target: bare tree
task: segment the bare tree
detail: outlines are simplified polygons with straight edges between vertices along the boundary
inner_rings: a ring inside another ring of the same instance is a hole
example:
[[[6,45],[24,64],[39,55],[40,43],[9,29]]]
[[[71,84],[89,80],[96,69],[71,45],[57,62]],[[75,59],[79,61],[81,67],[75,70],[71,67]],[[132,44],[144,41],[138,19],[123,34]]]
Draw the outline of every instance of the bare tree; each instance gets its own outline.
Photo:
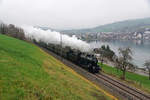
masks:
[[[6,24],[2,23],[0,25],[0,33],[2,34],[6,34],[8,32],[8,28]]]
[[[120,65],[121,67],[119,60],[119,58],[116,54],[113,58],[114,63],[118,73],[119,69],[121,69]]]
[[[149,73],[149,81],[150,79],[150,60],[146,60],[148,61],[145,61],[144,66],[148,69]]]
[[[118,49],[120,56],[118,58],[118,65],[119,69],[123,72],[122,79],[125,79],[125,75],[128,68],[133,67],[134,66],[129,66],[131,65],[130,61],[132,60],[132,51],[130,47],[126,47],[128,48],[120,48]]]

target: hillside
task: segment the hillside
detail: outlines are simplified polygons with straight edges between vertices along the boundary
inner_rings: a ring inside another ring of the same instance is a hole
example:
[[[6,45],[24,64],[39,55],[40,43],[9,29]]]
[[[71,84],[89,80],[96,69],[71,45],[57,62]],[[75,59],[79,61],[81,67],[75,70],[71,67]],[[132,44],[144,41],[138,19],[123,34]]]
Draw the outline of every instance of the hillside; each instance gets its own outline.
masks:
[[[36,46],[32,44],[19,40],[9,37],[2,35],[0,35],[0,100],[112,100],[109,98],[103,93],[99,91],[99,88],[94,85],[88,81],[87,81],[82,77],[56,59],[46,53]]]
[[[61,32],[72,33],[70,32],[77,33],[92,32],[120,32],[118,31],[124,32],[128,31],[130,32],[139,31],[139,29],[144,28],[150,28],[150,18],[146,18],[142,19],[128,20],[127,20],[113,23],[99,26],[92,28],[83,29],[75,30],[65,30]]]

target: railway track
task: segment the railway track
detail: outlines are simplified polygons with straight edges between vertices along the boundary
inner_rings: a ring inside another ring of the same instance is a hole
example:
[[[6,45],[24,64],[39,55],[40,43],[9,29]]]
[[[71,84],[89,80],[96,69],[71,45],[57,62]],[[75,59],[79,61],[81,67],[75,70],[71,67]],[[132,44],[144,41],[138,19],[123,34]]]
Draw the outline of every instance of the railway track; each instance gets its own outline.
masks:
[[[95,74],[95,76],[99,79],[104,80],[106,83],[107,84],[111,85],[112,87],[117,89],[121,92],[123,92],[128,95],[129,95],[131,100],[150,100],[150,95],[148,95],[136,89],[126,85],[126,84],[123,83],[118,81],[118,80],[113,79],[110,77],[106,75],[102,74]]]
[[[65,59],[59,56],[48,50],[44,48],[39,46],[42,49],[53,56],[59,60],[60,60],[66,65],[67,65],[73,69],[78,73],[95,83],[101,87],[103,84],[104,88],[104,89],[107,88],[106,90],[109,91],[115,95],[118,94],[116,95],[121,95],[118,97],[122,100],[150,100],[150,95],[143,93],[140,91],[123,83],[118,81],[119,80],[116,80],[109,76],[102,73],[94,74],[92,74],[88,72],[80,67]]]

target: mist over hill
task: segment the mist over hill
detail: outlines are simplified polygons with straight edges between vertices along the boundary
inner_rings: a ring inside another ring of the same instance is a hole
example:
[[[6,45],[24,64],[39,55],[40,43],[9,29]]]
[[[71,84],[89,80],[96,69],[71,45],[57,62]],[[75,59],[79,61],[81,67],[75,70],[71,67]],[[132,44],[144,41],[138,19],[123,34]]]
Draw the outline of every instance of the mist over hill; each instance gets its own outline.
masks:
[[[71,33],[78,33],[93,32],[134,32],[140,30],[138,29],[146,28],[150,28],[150,18],[145,18],[141,19],[127,20],[124,21],[116,22],[109,24],[102,25],[92,28],[82,29],[64,30],[60,32]]]

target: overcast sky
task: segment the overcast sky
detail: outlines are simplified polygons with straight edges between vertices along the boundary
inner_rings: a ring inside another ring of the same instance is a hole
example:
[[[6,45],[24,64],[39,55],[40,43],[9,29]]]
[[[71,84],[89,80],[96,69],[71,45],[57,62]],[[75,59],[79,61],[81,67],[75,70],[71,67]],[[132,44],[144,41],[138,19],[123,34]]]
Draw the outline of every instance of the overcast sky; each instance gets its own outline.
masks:
[[[18,25],[36,25],[47,26],[53,28],[61,29],[82,28],[94,27],[98,25],[100,25],[117,21],[139,18],[150,17],[150,0],[0,0],[0,20],[1,20],[6,23],[10,23]]]

